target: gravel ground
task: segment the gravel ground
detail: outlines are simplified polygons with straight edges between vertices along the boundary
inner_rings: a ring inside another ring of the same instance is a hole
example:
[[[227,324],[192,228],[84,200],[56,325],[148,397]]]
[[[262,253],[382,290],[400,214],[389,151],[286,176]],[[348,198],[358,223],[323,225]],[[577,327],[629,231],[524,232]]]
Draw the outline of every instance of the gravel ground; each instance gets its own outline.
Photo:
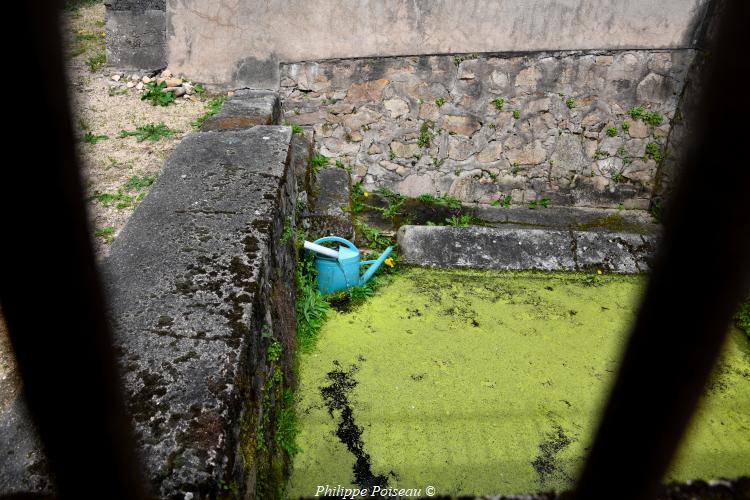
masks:
[[[63,16],[63,33],[66,40],[66,58],[74,126],[82,169],[82,176],[87,195],[91,198],[88,205],[95,250],[99,260],[107,255],[111,243],[123,228],[139,202],[139,197],[147,192],[147,184],[158,175],[167,157],[183,137],[193,130],[191,123],[205,112],[206,101],[212,96],[204,94],[178,98],[168,106],[154,106],[140,98],[142,94],[135,88],[111,90],[113,70],[102,65],[106,40],[104,32],[105,10],[103,3],[89,0],[78,0],[78,7],[68,7]],[[12,402],[19,388],[19,382],[2,315],[0,310],[0,413]],[[171,137],[156,141],[146,140],[139,142],[136,137],[118,138],[122,130],[131,131],[141,126],[161,123],[178,131]],[[118,192],[133,201],[123,203],[123,199],[106,205],[94,193],[104,193],[117,196]],[[92,143],[84,141],[86,134],[109,137]],[[140,180],[139,187],[125,186],[135,175]],[[123,74],[123,80],[132,76]]]
[[[86,62],[104,53],[104,20],[105,10],[102,3],[81,7],[76,11],[66,13],[66,32],[69,48],[68,71],[79,153],[83,168],[82,173],[87,192],[92,197],[96,192],[114,194],[121,190],[128,196],[136,197],[146,189],[124,191],[125,184],[134,176],[156,176],[170,153],[183,136],[193,130],[191,123],[205,112],[205,97],[178,98],[168,106],[155,106],[141,99],[141,93],[134,89],[110,91],[112,71],[105,67],[92,72]],[[137,203],[124,208],[117,208],[118,202],[105,207],[100,201],[92,200],[89,204],[92,229],[105,235],[95,237],[97,255],[101,257],[107,255],[112,236],[116,237],[132,213]],[[172,137],[155,141],[147,140],[140,142],[134,137],[119,138],[120,131],[131,131],[141,126],[160,123],[179,131]],[[92,144],[83,140],[87,134],[109,137]]]

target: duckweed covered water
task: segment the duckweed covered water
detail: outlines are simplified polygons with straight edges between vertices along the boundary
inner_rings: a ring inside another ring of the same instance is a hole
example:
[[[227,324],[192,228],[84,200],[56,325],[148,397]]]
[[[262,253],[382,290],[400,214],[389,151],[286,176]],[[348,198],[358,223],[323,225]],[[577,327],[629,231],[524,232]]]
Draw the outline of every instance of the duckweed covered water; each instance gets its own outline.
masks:
[[[315,495],[317,485],[416,488],[434,487],[437,494],[507,494],[570,487],[582,463],[636,311],[645,278],[636,276],[589,276],[567,273],[511,273],[410,269],[403,272],[365,304],[348,313],[332,312],[314,352],[301,356],[297,409],[302,430],[297,442],[302,450],[295,458],[286,491],[289,498]],[[706,397],[666,481],[738,476],[750,473],[750,349],[746,338],[734,330]]]

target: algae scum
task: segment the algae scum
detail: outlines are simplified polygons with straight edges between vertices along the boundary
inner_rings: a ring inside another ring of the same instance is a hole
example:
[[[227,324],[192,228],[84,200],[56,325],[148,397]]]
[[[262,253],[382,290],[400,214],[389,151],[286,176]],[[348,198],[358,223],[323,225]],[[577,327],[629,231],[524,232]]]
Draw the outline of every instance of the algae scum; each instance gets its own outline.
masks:
[[[578,274],[514,273],[412,269],[402,272],[364,304],[349,312],[331,312],[314,352],[301,356],[297,407],[301,428],[298,444],[302,451],[296,455],[286,491],[287,497],[314,496],[318,485],[361,487],[435,488],[436,494],[507,494],[570,487],[582,463],[638,305],[645,278],[634,276],[586,276]],[[735,330],[731,335],[708,392],[666,480],[746,476],[750,470],[750,349],[747,338]]]

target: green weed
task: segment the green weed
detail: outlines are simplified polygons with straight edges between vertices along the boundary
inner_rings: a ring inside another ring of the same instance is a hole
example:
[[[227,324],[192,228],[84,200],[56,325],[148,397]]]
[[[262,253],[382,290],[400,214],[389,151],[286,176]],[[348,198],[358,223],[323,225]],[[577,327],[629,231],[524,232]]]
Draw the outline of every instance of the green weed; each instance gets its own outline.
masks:
[[[430,147],[431,141],[430,129],[433,127],[433,123],[429,121],[425,121],[427,122],[423,122],[420,128],[420,134],[417,141],[417,145],[422,148]]]
[[[98,54],[87,59],[86,64],[91,72],[94,73],[102,66],[106,63],[106,54]]]
[[[109,139],[109,136],[103,134],[99,135],[96,135],[89,132],[87,132],[84,136],[83,141],[86,143],[94,145],[95,144],[100,141]]]
[[[504,98],[497,98],[492,101],[492,102],[496,110],[502,110],[505,104],[505,102]]]
[[[192,126],[199,129],[207,119],[217,114],[224,103],[227,96],[221,95],[213,98],[209,100],[206,104],[206,112],[201,116],[192,122]]]
[[[175,134],[181,132],[178,130],[172,129],[163,123],[155,124],[151,123],[137,128],[132,131],[121,130],[119,137],[122,138],[131,137],[136,137],[138,142],[142,142],[145,140],[158,141],[162,138],[172,138]]]
[[[606,129],[606,135],[611,137],[615,137],[617,134],[617,128],[613,127],[610,127]]]
[[[546,208],[548,208],[550,200],[547,198],[543,198],[539,200],[532,200],[529,204],[528,208],[531,209],[535,209],[539,207]]]
[[[311,160],[311,164],[313,172],[316,173],[318,172],[320,168],[329,165],[330,159],[317,151],[313,156]]]
[[[505,197],[497,199],[491,203],[491,206],[501,206],[505,208],[509,208],[511,206],[512,200],[512,196],[510,195],[506,195]]]
[[[513,110],[512,115],[514,119],[519,119],[521,115],[521,114],[520,110]]]
[[[375,228],[373,228],[366,224],[355,219],[354,222],[355,230],[358,236],[358,242],[361,235],[361,243],[368,248],[374,250],[382,250],[389,246],[392,246],[392,241]]]
[[[444,220],[449,226],[454,227],[461,228],[468,227],[472,222],[472,216],[467,214],[462,215],[454,215]]]
[[[114,231],[115,233],[114,227],[110,226],[98,229],[94,233],[96,237],[99,237],[103,239],[105,243],[110,244],[114,239]]]
[[[123,187],[124,191],[128,191],[141,190],[152,185],[155,182],[156,176],[151,176],[145,175],[141,177],[135,175],[128,180]]]
[[[574,99],[569,97],[569,98],[566,99],[565,103],[568,108],[571,109],[575,106],[575,101]]]
[[[645,156],[654,160],[658,163],[662,161],[663,155],[660,147],[658,144],[651,142],[646,145],[645,150]]]
[[[461,208],[461,202],[459,199],[450,196],[446,194],[438,197],[436,197],[430,194],[422,194],[417,197],[417,201],[418,200],[424,203],[443,205],[447,206],[450,208],[456,209]]]
[[[297,338],[300,352],[310,352],[315,346],[318,334],[327,316],[330,306],[320,293],[315,282],[315,272],[312,255],[300,260],[297,272],[297,302],[296,306],[297,318]]]
[[[405,197],[395,192],[388,188],[384,187],[374,191],[379,195],[385,199],[388,203],[387,208],[375,208],[382,212],[383,217],[391,219],[400,214],[400,210],[406,199]]]
[[[175,100],[174,92],[168,91],[164,91],[167,82],[163,81],[160,83],[152,82],[145,84],[146,92],[142,95],[141,100],[149,101],[153,105],[167,106]]]
[[[282,351],[282,345],[278,340],[274,339],[269,345],[267,349],[267,357],[268,361],[273,363],[278,361],[281,357]]]
[[[446,101],[445,98],[441,97],[438,97],[435,101],[435,103],[439,108],[443,106],[444,105]]]
[[[663,122],[663,117],[660,113],[656,112],[648,112],[643,115],[643,121],[648,124],[654,126],[660,126]]]
[[[638,119],[643,116],[643,115],[645,111],[643,107],[637,106],[635,107],[631,107],[628,112],[629,115],[634,119]]]

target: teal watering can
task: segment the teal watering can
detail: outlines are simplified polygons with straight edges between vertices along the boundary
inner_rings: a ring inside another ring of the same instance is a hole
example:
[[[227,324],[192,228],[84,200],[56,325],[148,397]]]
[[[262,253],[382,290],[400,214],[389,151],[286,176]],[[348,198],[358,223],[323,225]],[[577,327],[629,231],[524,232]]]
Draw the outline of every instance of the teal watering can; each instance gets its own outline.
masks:
[[[370,279],[392,251],[392,247],[388,247],[377,259],[360,262],[360,252],[356,246],[346,239],[334,236],[328,236],[312,242],[304,241],[304,248],[316,253],[314,263],[317,273],[317,280],[319,291],[325,295],[356,286],[362,286]],[[337,250],[322,246],[321,244],[330,241],[342,243]],[[370,265],[366,272],[360,277],[360,269],[361,265]]]

